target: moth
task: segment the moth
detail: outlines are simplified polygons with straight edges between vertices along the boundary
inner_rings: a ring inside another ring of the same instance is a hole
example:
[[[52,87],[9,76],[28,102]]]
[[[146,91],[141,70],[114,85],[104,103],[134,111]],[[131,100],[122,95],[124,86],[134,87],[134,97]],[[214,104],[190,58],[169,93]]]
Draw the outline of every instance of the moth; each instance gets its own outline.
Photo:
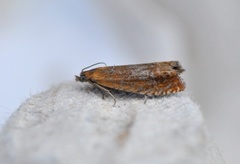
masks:
[[[114,107],[116,103],[116,99],[110,91],[113,90],[118,90],[137,94],[142,95],[146,98],[150,96],[159,96],[179,92],[185,90],[185,82],[181,79],[180,74],[185,71],[182,67],[178,61],[168,61],[164,62],[160,62],[141,64],[130,65],[110,66],[99,67],[89,70],[85,70],[91,67],[100,64],[106,64],[101,62],[97,63],[85,68],[81,70],[80,76],[75,76],[76,81],[84,82],[88,82],[92,84],[110,95],[114,100]]]

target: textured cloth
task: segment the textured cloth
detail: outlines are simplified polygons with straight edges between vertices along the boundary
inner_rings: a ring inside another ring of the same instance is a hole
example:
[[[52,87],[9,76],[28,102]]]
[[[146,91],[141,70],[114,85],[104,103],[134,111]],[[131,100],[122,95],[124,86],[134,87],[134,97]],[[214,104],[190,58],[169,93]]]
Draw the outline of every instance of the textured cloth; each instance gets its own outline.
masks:
[[[208,134],[201,112],[196,104],[192,102],[188,95],[181,93],[168,96],[147,99],[146,105],[144,102],[144,97],[120,92],[112,92],[117,99],[116,106],[113,108],[113,99],[107,95],[103,101],[101,91],[88,84],[76,83],[71,82],[52,87],[47,91],[33,96],[21,105],[17,111],[10,118],[0,134],[0,163],[18,163],[22,164],[35,163],[60,163],[64,164],[68,163],[79,164],[121,164],[125,163],[134,164],[196,164],[214,163],[219,164],[224,163],[216,146],[211,140]]]

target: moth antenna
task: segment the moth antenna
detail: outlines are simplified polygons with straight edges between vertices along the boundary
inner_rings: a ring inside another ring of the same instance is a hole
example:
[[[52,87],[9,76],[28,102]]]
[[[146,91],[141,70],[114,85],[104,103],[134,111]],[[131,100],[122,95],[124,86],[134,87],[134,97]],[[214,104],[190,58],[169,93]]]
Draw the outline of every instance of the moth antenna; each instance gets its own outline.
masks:
[[[103,65],[107,66],[106,63],[102,62],[98,62],[98,63],[93,64],[89,66],[82,69],[81,73],[85,70],[96,65],[101,64],[105,64]]]

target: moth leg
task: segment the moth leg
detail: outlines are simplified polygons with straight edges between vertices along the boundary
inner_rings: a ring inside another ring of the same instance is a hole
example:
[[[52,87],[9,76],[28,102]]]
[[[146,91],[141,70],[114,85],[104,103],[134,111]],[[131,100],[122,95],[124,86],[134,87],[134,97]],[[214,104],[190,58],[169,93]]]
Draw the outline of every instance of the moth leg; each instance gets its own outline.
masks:
[[[147,95],[143,95],[145,96],[144,100],[144,104],[146,104],[148,97]]]
[[[104,91],[110,95],[114,100],[114,105],[112,106],[115,106],[116,102],[116,98],[112,95],[110,91],[103,87],[95,83],[91,83],[94,85],[103,91]],[[104,96],[103,94],[103,98],[104,100]]]

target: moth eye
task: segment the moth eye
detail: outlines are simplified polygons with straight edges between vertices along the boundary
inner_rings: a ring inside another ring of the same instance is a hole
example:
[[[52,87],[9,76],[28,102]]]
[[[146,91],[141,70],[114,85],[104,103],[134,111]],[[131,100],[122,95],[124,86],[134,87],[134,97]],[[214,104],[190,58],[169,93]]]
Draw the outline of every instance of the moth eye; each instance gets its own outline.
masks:
[[[83,82],[87,80],[86,76],[83,74],[81,74],[80,77],[80,81]]]
[[[172,69],[177,70],[180,68],[177,66],[172,66]]]

